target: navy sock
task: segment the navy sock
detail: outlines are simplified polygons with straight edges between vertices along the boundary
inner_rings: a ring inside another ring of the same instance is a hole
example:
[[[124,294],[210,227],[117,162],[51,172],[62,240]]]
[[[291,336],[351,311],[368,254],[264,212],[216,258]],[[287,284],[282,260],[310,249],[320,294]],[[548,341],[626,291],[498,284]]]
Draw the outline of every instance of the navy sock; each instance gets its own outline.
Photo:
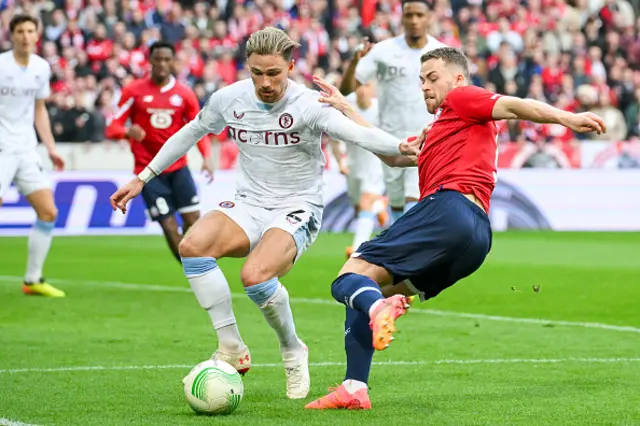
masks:
[[[368,317],[369,309],[375,302],[384,298],[377,283],[367,276],[353,273],[347,273],[338,277],[332,284],[332,295],[335,300],[363,313]]]
[[[355,310],[347,306],[346,309],[345,332],[345,349],[347,361],[345,380],[355,380],[368,383],[374,349],[372,345],[372,332],[369,326],[369,318],[367,314]]]

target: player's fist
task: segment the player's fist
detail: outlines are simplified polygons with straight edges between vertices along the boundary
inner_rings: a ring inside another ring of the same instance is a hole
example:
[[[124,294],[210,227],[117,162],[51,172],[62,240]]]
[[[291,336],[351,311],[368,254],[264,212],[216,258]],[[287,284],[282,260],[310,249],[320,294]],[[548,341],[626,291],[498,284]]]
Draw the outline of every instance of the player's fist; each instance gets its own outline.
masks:
[[[602,118],[595,114],[590,112],[583,112],[585,113],[572,114],[568,117],[565,126],[578,133],[587,133],[595,131],[597,134],[606,133],[606,126]]]
[[[146,134],[145,130],[137,124],[133,124],[130,128],[127,129],[126,136],[130,138],[132,138],[137,141],[141,141],[145,138]]]
[[[136,177],[128,183],[118,189],[110,198],[110,204],[114,211],[117,209],[121,210],[123,214],[126,213],[127,209],[126,204],[132,199],[139,195],[145,183],[137,177]]]
[[[49,153],[49,157],[55,169],[56,170],[61,171],[64,169],[65,163],[63,157],[58,154],[56,150],[51,150]]]
[[[213,182],[214,178],[214,170],[211,162],[211,158],[205,158],[204,157],[201,171],[207,180],[207,184]]]
[[[364,37],[363,42],[357,45],[354,50],[354,60],[358,61],[364,57],[370,51],[374,44],[369,41],[368,37]]]
[[[426,136],[426,132],[424,131],[418,136],[409,137],[400,144],[400,151],[403,155],[408,156],[415,157],[419,156],[421,150],[425,140]]]
[[[339,171],[342,175],[347,176],[350,174],[350,171],[346,161],[344,159],[340,159],[338,163],[338,165]]]

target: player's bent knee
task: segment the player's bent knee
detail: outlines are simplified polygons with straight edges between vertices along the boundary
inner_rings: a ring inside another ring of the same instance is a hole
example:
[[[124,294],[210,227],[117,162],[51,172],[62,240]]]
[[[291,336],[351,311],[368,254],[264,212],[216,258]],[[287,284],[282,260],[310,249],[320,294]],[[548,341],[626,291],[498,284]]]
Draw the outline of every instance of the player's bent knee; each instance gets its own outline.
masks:
[[[204,251],[200,245],[196,243],[191,235],[187,235],[182,238],[178,246],[179,255],[184,258],[197,257],[201,257],[205,255]]]
[[[57,218],[58,214],[58,210],[55,206],[51,206],[51,207],[45,209],[41,211],[37,212],[37,216],[40,221],[47,222],[55,222]]]
[[[274,277],[273,273],[265,268],[256,264],[250,263],[246,263],[242,269],[241,274],[241,281],[244,287],[249,287],[260,284]]]

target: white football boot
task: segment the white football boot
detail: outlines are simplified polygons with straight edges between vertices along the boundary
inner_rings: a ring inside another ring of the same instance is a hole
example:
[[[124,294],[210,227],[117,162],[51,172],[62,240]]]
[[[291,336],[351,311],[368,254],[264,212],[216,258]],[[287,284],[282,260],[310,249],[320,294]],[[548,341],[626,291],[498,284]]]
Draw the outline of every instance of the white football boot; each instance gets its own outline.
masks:
[[[232,366],[237,370],[239,374],[244,375],[248,372],[251,367],[251,358],[250,353],[246,345],[244,349],[236,353],[231,353],[225,352],[218,350],[212,355],[211,359],[216,360],[224,361]]]
[[[309,392],[310,388],[309,359],[308,348],[300,339],[301,349],[295,351],[282,354],[286,377],[286,394],[289,399],[301,399],[306,398]]]

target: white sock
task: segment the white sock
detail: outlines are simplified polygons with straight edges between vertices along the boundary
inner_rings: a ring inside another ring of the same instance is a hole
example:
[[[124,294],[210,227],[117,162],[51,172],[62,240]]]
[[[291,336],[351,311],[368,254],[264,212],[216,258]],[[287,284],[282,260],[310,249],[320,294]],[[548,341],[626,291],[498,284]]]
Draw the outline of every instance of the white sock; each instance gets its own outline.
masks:
[[[352,246],[355,252],[360,245],[370,239],[374,229],[375,225],[375,214],[370,211],[361,211],[358,215],[356,223],[356,227]]]
[[[371,210],[376,215],[384,211],[386,206],[384,202],[380,197],[373,202]]]
[[[42,277],[43,266],[50,248],[52,240],[52,233],[55,222],[45,222],[37,219],[31,231],[28,241],[28,256],[27,267],[25,277],[25,282],[34,283],[38,282]]]
[[[208,313],[218,337],[219,347],[223,352],[236,353],[241,351],[246,347],[240,335],[236,322],[235,316],[233,312],[230,288],[222,271],[217,265],[203,274],[197,275],[190,275],[188,268],[188,261],[192,259],[213,259],[211,258],[183,258],[182,260],[188,280],[195,295],[199,303]]]
[[[301,341],[297,338],[292,312],[290,306],[288,290],[279,282],[278,288],[271,298],[263,304],[259,306],[268,324],[273,328],[277,335],[280,343],[281,352],[284,353],[299,350],[302,346]]]
[[[380,299],[375,302],[370,306],[368,314],[370,318],[372,314],[379,305],[379,304],[384,302],[385,299]]]
[[[368,389],[368,385],[365,383],[360,381],[348,379],[348,380],[343,381],[342,385],[343,384],[348,392],[352,394],[356,392],[361,389]]]

